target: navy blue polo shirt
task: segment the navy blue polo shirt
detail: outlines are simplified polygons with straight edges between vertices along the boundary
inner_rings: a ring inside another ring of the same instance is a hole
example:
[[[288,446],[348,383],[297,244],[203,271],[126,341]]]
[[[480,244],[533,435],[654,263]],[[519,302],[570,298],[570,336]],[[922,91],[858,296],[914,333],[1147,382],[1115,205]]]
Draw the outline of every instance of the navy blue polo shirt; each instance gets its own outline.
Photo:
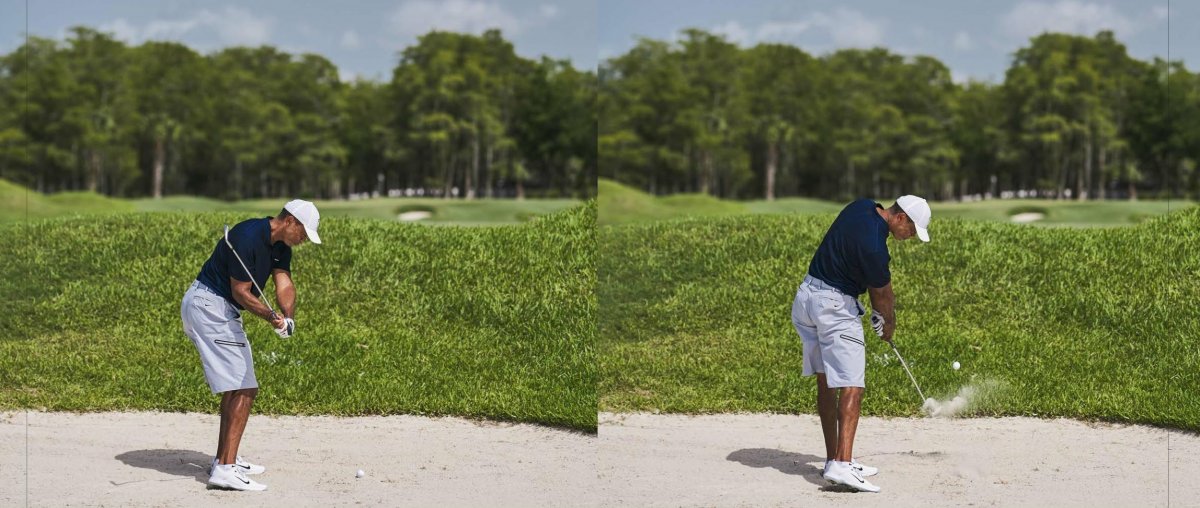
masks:
[[[251,281],[251,275],[259,287],[264,287],[273,270],[278,269],[290,272],[291,248],[282,241],[271,243],[270,217],[243,221],[230,229],[229,240],[250,272],[249,275],[230,250],[223,238],[219,239],[213,252],[200,271],[197,280],[214,291],[240,310],[245,310],[232,296],[230,277],[245,282]],[[258,291],[252,286],[251,291],[256,297],[260,296]]]
[[[886,286],[890,281],[889,261],[890,256],[886,242],[889,231],[887,223],[876,210],[883,208],[871,199],[861,199],[851,203],[844,208],[830,227],[813,257],[808,270],[809,274],[848,295],[862,295],[868,287],[879,288]]]

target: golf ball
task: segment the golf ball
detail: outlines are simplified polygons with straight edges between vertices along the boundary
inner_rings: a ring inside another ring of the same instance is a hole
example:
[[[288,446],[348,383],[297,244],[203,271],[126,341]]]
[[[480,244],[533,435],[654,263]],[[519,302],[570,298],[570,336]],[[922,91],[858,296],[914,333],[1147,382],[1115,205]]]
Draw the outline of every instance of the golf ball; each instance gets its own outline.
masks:
[[[960,367],[960,363],[956,361],[954,362],[953,362],[952,366],[954,370],[958,370]]]
[[[356,475],[357,478],[361,478],[366,476],[364,471],[362,470],[358,470],[356,474]]]

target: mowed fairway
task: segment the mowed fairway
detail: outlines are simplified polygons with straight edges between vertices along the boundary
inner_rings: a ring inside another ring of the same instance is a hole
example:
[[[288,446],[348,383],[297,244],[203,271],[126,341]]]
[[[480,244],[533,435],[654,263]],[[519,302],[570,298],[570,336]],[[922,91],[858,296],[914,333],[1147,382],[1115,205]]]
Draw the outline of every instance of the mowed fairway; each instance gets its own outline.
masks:
[[[1152,424],[1200,431],[1200,353],[1193,343],[1200,334],[1200,313],[1193,310],[1200,259],[1193,251],[1200,238],[1200,209],[1192,208],[1125,228],[1038,228],[992,222],[939,219],[931,229],[932,243],[889,241],[898,320],[896,342],[928,397],[949,398],[966,385],[985,387],[986,396],[965,415],[1055,416]],[[834,216],[826,215],[731,216],[601,227],[599,231],[600,363],[600,409],[613,412],[654,411],[685,413],[760,412],[807,413],[815,412],[814,380],[801,377],[801,343],[790,321],[790,307],[812,255]],[[921,399],[887,345],[868,330],[867,390],[862,409],[866,415],[920,416]],[[954,360],[962,363],[962,370],[950,369]]]
[[[88,192],[70,192],[44,195],[0,179],[0,223],[101,213],[154,212],[232,212],[262,216],[275,215],[289,199],[263,199],[232,202],[193,196],[170,196],[159,199],[143,199],[129,200],[112,198]],[[581,201],[570,199],[531,199],[520,201],[512,199],[478,199],[474,200],[426,198],[378,198],[358,200],[314,200],[323,217],[354,217],[398,221],[401,213],[418,211],[430,213],[428,217],[412,223],[435,225],[509,225],[523,223],[579,205]]]
[[[693,217],[748,214],[802,214],[837,213],[847,204],[806,198],[780,198],[773,201],[757,200],[741,202],[718,199],[712,196],[693,194],[680,194],[656,197],[613,181],[601,179],[599,187],[599,221],[602,226]],[[1176,200],[1129,201],[1125,200],[1085,201],[1030,199],[996,199],[976,202],[930,202],[935,220],[951,218],[1005,222],[1010,222],[1013,215],[1032,212],[1042,214],[1042,218],[1030,224],[1045,226],[1096,227],[1129,225],[1190,206],[1193,202]],[[892,198],[880,202],[890,207]]]
[[[255,414],[340,415],[409,414],[466,416],[547,424],[589,430],[596,428],[595,295],[595,202],[591,202],[518,226],[494,228],[434,228],[335,216],[322,220],[323,245],[306,244],[295,249],[292,267],[298,294],[295,337],[280,340],[265,321],[247,314],[244,318],[254,354],[261,391],[255,405]],[[221,237],[221,228],[258,214],[225,212],[97,215],[0,224],[0,350],[0,408],[42,407],[52,410],[115,410],[214,411],[217,403],[204,382],[197,353],[180,328],[180,299]]]
[[[430,217],[412,222],[420,224],[443,225],[509,225],[527,222],[538,217],[558,212],[579,205],[579,201],[567,199],[535,199],[520,201],[510,199],[446,200],[434,198],[378,198],[350,201],[331,201],[315,200],[315,204],[324,216],[371,218],[390,221],[397,221],[401,213],[417,211],[429,212]],[[145,212],[198,211],[235,211],[265,216],[277,214],[287,200],[279,199],[250,200],[231,203],[193,197],[170,197],[159,200],[141,199],[132,201],[135,210]]]

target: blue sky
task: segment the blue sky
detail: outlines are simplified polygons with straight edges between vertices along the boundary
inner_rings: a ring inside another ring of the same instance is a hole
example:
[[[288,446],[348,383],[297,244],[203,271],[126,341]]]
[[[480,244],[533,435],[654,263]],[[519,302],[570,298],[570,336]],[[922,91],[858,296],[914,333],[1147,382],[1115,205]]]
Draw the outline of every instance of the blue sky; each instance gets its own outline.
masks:
[[[292,52],[314,52],[332,59],[344,76],[389,77],[400,49],[415,42],[416,36],[434,28],[476,33],[492,27],[500,27],[520,55],[533,58],[543,55],[571,59],[577,68],[596,68],[597,3],[593,0],[259,0],[239,2],[188,0],[28,0],[29,33],[46,37],[61,37],[67,27],[81,24],[114,32],[121,38],[137,44],[147,39],[180,41],[205,52],[227,46],[270,44]],[[25,28],[25,1],[0,0],[0,52],[8,52],[18,47]]]
[[[607,0],[600,3],[598,56],[602,59],[622,54],[635,44],[637,36],[670,40],[682,29],[694,27],[722,33],[745,46],[765,41],[792,43],[816,55],[840,48],[883,46],[903,54],[933,55],[948,66],[958,81],[968,78],[1002,81],[1011,54],[1034,35],[1046,30],[1092,35],[1100,29],[1112,29],[1134,57],[1147,59],[1158,56],[1184,60],[1190,70],[1200,69],[1200,1],[1136,0],[1091,1],[1087,0],[745,0],[728,1],[700,0]]]

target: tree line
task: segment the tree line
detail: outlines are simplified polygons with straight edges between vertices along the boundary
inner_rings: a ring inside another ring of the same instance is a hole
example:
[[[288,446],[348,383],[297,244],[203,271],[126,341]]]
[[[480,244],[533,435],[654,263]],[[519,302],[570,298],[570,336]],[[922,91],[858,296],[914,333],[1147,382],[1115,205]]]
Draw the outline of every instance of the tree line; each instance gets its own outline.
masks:
[[[568,60],[522,58],[496,29],[479,35],[432,31],[400,52],[390,80],[341,82],[336,65],[317,54],[292,55],[272,47],[230,47],[204,55],[181,43],[152,41],[133,46],[100,31],[81,26],[70,29],[64,41],[36,37],[0,59],[0,177],[45,192],[88,190],[112,196],[138,197],[186,194],[232,199],[296,196],[326,199],[412,188],[422,195],[456,197],[594,196],[598,155],[595,147],[597,74],[575,69]]]
[[[743,200],[795,196],[845,199],[857,196],[883,198],[912,192],[936,199],[1023,196],[1087,199],[1200,196],[1200,179],[1194,170],[1200,157],[1200,78],[1178,62],[1136,60],[1108,30],[1089,37],[1056,33],[1042,33],[1014,53],[1002,83],[955,83],[946,65],[929,56],[905,57],[883,48],[842,50],[815,57],[792,45],[763,43],[744,49],[718,35],[690,28],[675,42],[643,38],[625,54],[603,61],[599,69],[599,123],[600,175],[658,194],[696,192]]]

